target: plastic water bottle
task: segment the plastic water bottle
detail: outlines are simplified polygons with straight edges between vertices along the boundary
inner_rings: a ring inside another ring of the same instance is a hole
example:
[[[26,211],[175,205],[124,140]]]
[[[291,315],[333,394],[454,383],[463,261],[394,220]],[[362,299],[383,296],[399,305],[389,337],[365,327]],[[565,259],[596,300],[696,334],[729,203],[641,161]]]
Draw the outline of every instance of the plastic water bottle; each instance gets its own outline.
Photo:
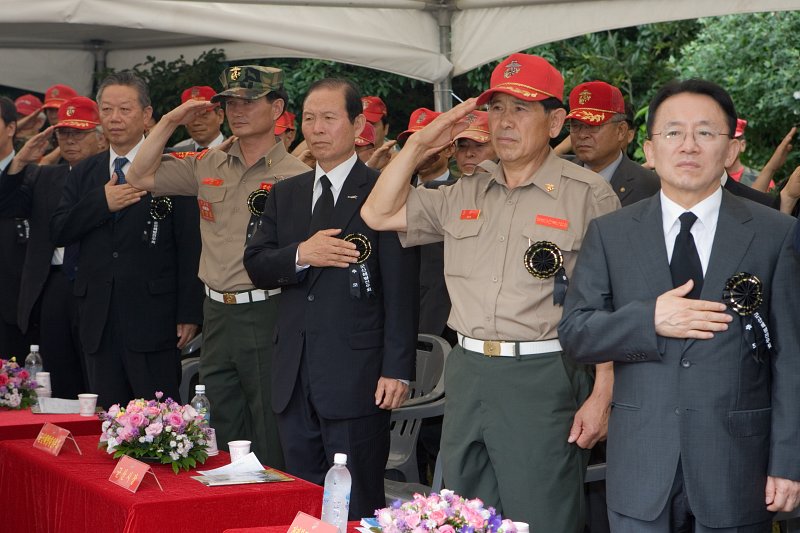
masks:
[[[35,380],[36,374],[39,372],[43,371],[43,361],[41,356],[39,353],[39,345],[30,345],[30,352],[25,360],[25,368],[28,372],[31,380]]]
[[[325,478],[321,520],[337,527],[340,533],[346,533],[347,527],[351,486],[351,476],[346,466],[347,460],[347,454],[337,452],[334,456],[334,464],[327,473]]]
[[[190,404],[198,413],[202,415],[210,427],[211,415],[211,407],[209,399],[205,396],[205,385],[199,384],[195,386],[195,395],[191,400]]]

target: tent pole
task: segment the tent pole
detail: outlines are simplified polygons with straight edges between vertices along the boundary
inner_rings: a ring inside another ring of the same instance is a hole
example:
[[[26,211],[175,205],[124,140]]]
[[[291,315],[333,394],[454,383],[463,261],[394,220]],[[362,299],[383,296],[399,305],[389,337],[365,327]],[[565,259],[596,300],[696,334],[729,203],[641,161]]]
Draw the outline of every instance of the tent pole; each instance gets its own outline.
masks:
[[[439,37],[440,52],[449,60],[451,60],[451,26],[452,12],[446,5],[437,10],[437,17]],[[452,70],[446,78],[434,84],[434,100],[435,110],[442,112],[451,109],[452,105]]]
[[[93,93],[96,92],[102,77],[105,76],[107,65],[106,61],[108,52],[105,41],[99,40],[91,40],[89,44],[94,55],[95,64],[94,67],[94,74],[92,82]]]

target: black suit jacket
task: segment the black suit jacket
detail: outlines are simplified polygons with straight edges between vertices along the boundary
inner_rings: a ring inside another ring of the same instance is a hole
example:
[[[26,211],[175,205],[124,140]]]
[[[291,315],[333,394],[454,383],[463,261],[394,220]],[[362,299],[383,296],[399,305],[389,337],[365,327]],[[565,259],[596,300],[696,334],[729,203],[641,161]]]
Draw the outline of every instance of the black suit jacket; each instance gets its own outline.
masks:
[[[778,209],[780,202],[780,197],[771,195],[757,190],[749,186],[740,183],[728,176],[724,186],[724,188],[733,194],[740,197],[746,198],[766,206]]]
[[[623,207],[632,204],[655,194],[660,190],[660,181],[656,173],[629,159],[627,155],[623,153],[622,160],[612,176],[610,184],[618,196]]]
[[[80,241],[80,254],[74,292],[78,299],[80,336],[85,351],[92,354],[98,350],[104,329],[112,312],[119,312],[125,347],[129,350],[144,352],[168,349],[176,345],[176,323],[202,323],[203,286],[197,277],[200,250],[199,213],[194,198],[171,197],[173,209],[165,219],[158,221],[157,243],[151,246],[151,236],[155,223],[150,213],[153,198],[148,194],[137,203],[121,211],[118,216],[109,211],[103,187],[109,179],[109,151],[82,160],[68,175],[60,203],[51,220],[52,242],[58,247]]]
[[[0,219],[0,318],[6,323],[15,325],[18,323],[17,316],[17,303],[19,295],[19,289],[27,243],[27,241],[21,241],[18,237],[17,227],[18,223],[12,216],[2,215]]]
[[[28,165],[18,174],[8,174],[8,168],[4,171],[0,180],[0,213],[10,216],[28,218],[30,223],[30,235],[21,279],[17,309],[19,327],[24,333],[28,329],[33,308],[43,289],[50,272],[51,261],[55,249],[50,234],[49,222],[59,203],[61,196],[64,182],[69,171],[68,165],[39,166],[35,165]]]
[[[374,396],[379,376],[412,380],[415,361],[418,312],[418,262],[416,250],[402,248],[395,232],[376,232],[366,225],[359,213],[379,174],[358,160],[345,182],[336,202],[332,227],[342,229],[341,236],[358,233],[368,237],[373,250],[366,262],[376,295],[357,298],[350,293],[350,269],[311,267],[298,273],[295,267],[298,244],[309,237],[313,186],[315,174],[311,171],[276,183],[269,196],[260,228],[245,251],[244,264],[255,286],[264,289],[282,287],[278,319],[274,334],[272,381],[272,407],[278,414],[287,407],[296,383],[302,356],[306,356],[312,401],[322,417],[334,419],[361,417],[377,413]]]

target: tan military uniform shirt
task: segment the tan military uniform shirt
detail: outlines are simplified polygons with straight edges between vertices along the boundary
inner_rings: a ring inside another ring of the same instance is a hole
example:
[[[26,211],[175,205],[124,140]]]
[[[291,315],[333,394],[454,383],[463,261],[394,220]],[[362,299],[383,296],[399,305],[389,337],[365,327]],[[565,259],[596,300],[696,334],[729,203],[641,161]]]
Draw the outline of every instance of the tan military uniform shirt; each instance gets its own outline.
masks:
[[[250,290],[254,287],[242,263],[245,246],[246,233],[251,215],[247,202],[249,195],[264,184],[269,184],[308,171],[309,167],[287,153],[283,144],[279,142],[262,158],[247,169],[238,142],[234,142],[227,153],[219,150],[209,150],[198,156],[192,155],[180,158],[168,154],[164,156],[156,175],[154,194],[158,196],[169,195],[197,196],[200,210],[200,224],[202,247],[199,270],[199,278],[211,288],[220,292],[229,292]]]
[[[420,245],[444,240],[444,262],[445,280],[453,304],[447,325],[466,336],[483,340],[536,341],[556,338],[562,308],[553,304],[554,278],[540,279],[530,274],[525,267],[523,257],[530,244],[539,241],[550,241],[562,250],[565,271],[570,277],[588,225],[593,218],[620,208],[620,203],[612,188],[597,174],[558,157],[552,151],[538,171],[521,185],[513,189],[506,187],[502,164],[490,174],[482,172],[461,180],[452,186],[437,189],[415,188],[410,192],[407,204],[407,233],[399,233],[403,246]]]

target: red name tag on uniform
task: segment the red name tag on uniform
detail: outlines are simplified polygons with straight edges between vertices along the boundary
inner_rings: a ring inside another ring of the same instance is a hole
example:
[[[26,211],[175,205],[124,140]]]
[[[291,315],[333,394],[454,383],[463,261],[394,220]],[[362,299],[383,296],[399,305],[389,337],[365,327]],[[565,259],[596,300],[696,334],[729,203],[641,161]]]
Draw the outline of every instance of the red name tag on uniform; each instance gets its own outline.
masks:
[[[568,230],[569,221],[568,220],[551,217],[543,215],[537,215],[535,221],[537,225],[541,225],[551,227],[562,230]]]
[[[45,423],[33,444],[33,447],[55,456],[59,454],[70,432],[67,430],[51,423]]]
[[[215,218],[212,207],[211,203],[205,200],[198,199],[198,204],[201,217],[202,218],[210,222],[215,222]]]
[[[221,186],[224,182],[224,180],[220,178],[205,178],[202,180],[202,184],[212,186]]]
[[[273,183],[263,182],[260,185],[260,189],[265,190],[268,192],[270,191],[273,185]]]
[[[480,213],[480,209],[474,210],[466,210],[466,209],[461,211],[460,220],[474,220],[479,218]]]

